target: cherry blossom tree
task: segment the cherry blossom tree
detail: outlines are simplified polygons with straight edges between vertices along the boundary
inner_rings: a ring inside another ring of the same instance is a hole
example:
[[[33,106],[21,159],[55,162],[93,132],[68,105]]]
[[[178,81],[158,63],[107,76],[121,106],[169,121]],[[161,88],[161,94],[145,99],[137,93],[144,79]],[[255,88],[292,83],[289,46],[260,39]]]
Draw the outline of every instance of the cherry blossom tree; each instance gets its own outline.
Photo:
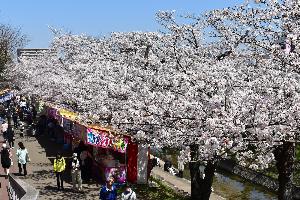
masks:
[[[230,52],[229,57],[245,56],[249,58],[255,67],[262,72],[253,86],[253,93],[247,101],[250,106],[245,108],[253,114],[247,116],[249,122],[245,124],[257,134],[252,133],[249,139],[255,143],[262,140],[277,141],[277,145],[274,152],[276,160],[276,164],[279,174],[279,182],[278,199],[292,199],[292,183],[291,179],[293,170],[294,144],[298,141],[299,111],[299,71],[298,66],[299,60],[298,51],[299,9],[299,5],[297,1],[261,1],[256,4],[247,3],[241,6],[209,12],[206,17],[209,26],[214,30],[209,33],[212,38],[218,38],[216,42],[226,48],[226,52]],[[253,83],[254,76],[247,75],[246,79]],[[273,143],[268,142],[271,148]]]
[[[193,160],[190,165],[193,179],[192,190],[193,198],[205,199],[209,197],[217,158],[226,157],[229,151],[236,152],[245,150],[242,138],[243,128],[242,123],[236,123],[239,110],[244,102],[239,101],[249,94],[233,84],[244,81],[237,78],[243,73],[238,67],[243,61],[239,62],[230,60],[218,61],[209,57],[208,49],[201,44],[200,40],[193,43],[189,42],[191,30],[189,26],[177,27],[173,26],[174,31],[163,36],[156,33],[115,33],[109,39],[99,40],[84,36],[63,35],[55,39],[52,46],[52,51],[59,52],[60,60],[48,54],[39,59],[29,60],[23,60],[13,73],[24,76],[20,83],[25,92],[38,95],[43,98],[61,104],[69,100],[75,101],[78,106],[77,110],[84,115],[100,116],[109,119],[108,123],[121,131],[132,130],[133,135],[140,140],[151,141],[157,145],[179,147],[191,146]],[[204,180],[199,174],[200,159],[208,162]],[[200,34],[198,26],[194,31]],[[24,71],[24,67],[29,69]]]
[[[47,52],[39,59],[30,60],[25,59],[10,72],[19,76],[18,83],[24,92],[37,95],[44,99],[49,100],[61,105],[70,100],[76,102],[78,112],[107,119],[110,124],[123,131],[131,129],[134,137],[163,146],[183,147],[191,145],[196,145],[197,160],[206,160],[212,167],[211,175],[206,172],[206,179],[202,182],[202,186],[209,182],[205,194],[201,194],[198,198],[209,194],[214,170],[214,161],[215,157],[227,156],[225,151],[233,147],[241,149],[242,145],[240,135],[242,126],[233,124],[233,119],[234,114],[228,103],[230,99],[229,94],[233,91],[232,82],[236,80],[239,72],[234,68],[237,62],[225,61],[213,63],[206,58],[207,48],[202,47],[199,40],[191,46],[188,40],[190,32],[189,27],[185,27],[174,29],[176,33],[162,35],[155,33],[115,33],[109,38],[101,40],[83,36],[62,35],[56,38],[53,43],[51,52],[58,52],[60,59]],[[192,185],[193,191],[197,191],[197,185]],[[239,106],[239,102],[237,101],[231,105]],[[229,136],[228,131],[232,131],[235,133]],[[236,97],[244,93],[236,93]]]
[[[74,109],[86,118],[92,116],[105,125],[110,125],[121,131],[126,131],[137,139],[163,146],[182,148],[190,145],[191,153],[190,165],[192,178],[192,198],[197,199],[209,199],[216,161],[234,155],[241,164],[257,169],[265,168],[276,158],[279,167],[291,161],[288,156],[279,156],[293,153],[293,141],[297,140],[297,133],[299,114],[299,83],[297,49],[296,40],[297,26],[292,19],[284,16],[297,16],[290,7],[282,7],[280,3],[271,1],[264,4],[260,4],[253,8],[248,4],[233,8],[212,11],[201,17],[191,15],[184,18],[189,21],[179,25],[172,12],[159,12],[157,16],[165,31],[161,33],[145,33],[141,32],[115,33],[105,38],[94,38],[82,35],[61,34],[56,36],[49,52],[40,58],[32,60],[25,58],[11,70],[11,76],[15,76],[16,84],[26,93],[33,94],[62,106],[76,105]],[[205,178],[199,175],[199,161],[206,161]],[[290,176],[292,167],[285,170],[278,178],[283,179]],[[288,179],[279,190],[288,191],[291,185]],[[282,33],[289,26],[289,31],[282,44]],[[274,157],[273,150],[277,145],[277,152]],[[54,58],[53,52],[58,53]]]

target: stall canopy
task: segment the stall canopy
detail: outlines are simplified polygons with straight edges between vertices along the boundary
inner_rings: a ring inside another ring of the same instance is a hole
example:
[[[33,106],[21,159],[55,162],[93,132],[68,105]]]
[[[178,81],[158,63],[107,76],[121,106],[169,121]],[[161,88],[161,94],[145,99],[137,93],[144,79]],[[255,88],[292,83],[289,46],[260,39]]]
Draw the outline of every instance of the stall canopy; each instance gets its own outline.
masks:
[[[0,92],[0,103],[3,103],[7,101],[12,99],[13,95],[13,92],[8,89],[4,90]]]
[[[73,121],[77,120],[78,116],[78,114],[67,110],[65,109],[59,109],[59,113],[60,115]]]

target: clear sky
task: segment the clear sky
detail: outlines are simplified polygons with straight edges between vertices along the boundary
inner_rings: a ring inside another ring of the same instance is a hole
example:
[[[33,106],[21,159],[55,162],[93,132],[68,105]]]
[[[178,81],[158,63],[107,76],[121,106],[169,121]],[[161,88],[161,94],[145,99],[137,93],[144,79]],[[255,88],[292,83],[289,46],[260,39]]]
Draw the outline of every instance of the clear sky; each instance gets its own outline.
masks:
[[[49,30],[48,25],[57,28],[62,28],[67,31],[70,31],[77,34],[82,33],[95,36],[106,35],[114,31],[155,31],[160,28],[155,19],[155,13],[160,10],[176,10],[176,14],[183,14],[190,13],[197,14],[210,9],[228,7],[243,2],[243,0],[1,0],[0,5],[0,23],[12,24],[15,27],[21,27],[22,31],[27,35],[30,40],[27,48],[47,48],[52,38],[52,34]]]

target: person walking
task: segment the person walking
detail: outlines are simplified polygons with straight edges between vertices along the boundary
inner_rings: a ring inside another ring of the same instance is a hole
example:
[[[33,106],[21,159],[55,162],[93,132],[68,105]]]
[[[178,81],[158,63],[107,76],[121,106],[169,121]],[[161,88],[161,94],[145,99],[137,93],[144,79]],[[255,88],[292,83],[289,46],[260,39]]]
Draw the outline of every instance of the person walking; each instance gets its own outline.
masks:
[[[20,122],[20,137],[23,138],[24,136],[25,128],[25,124],[22,122]]]
[[[6,120],[4,120],[1,126],[2,133],[5,140],[6,140],[6,135],[8,127],[8,124]]]
[[[92,157],[90,153],[87,149],[86,147],[85,150],[82,151],[79,157],[79,161],[81,162],[81,166],[82,176],[83,181],[87,182],[91,179],[91,175],[92,169],[93,161],[91,157]]]
[[[6,135],[7,139],[7,140],[9,144],[10,148],[14,149],[12,148],[14,148],[14,144],[15,138],[14,131],[12,127],[13,126],[9,126],[7,130],[7,137]]]
[[[5,174],[5,178],[7,179],[9,174],[9,169],[12,164],[11,157],[11,153],[9,149],[5,143],[3,145],[2,143],[1,158],[1,164],[4,169]]]
[[[26,120],[29,126],[30,125],[34,122],[33,121],[32,115],[31,111],[27,111]]]
[[[24,114],[22,108],[20,108],[18,112],[20,121],[23,121],[24,119]]]
[[[18,128],[19,124],[18,121],[18,116],[17,111],[14,111],[13,114],[12,119],[13,117],[14,128]]]
[[[37,113],[36,106],[35,108],[34,104],[31,105],[32,117],[33,121],[37,120],[36,119]]]
[[[183,158],[180,156],[178,156],[178,169],[179,173],[178,171],[178,177],[183,178],[184,164]]]
[[[18,149],[16,154],[17,154],[18,161],[19,175],[23,174],[22,173],[22,169],[23,167],[24,175],[25,176],[27,175],[27,171],[26,166],[27,162],[30,162],[29,154],[27,150],[22,142],[19,142],[18,144],[19,148],[20,149]]]
[[[117,200],[117,190],[115,186],[113,185],[114,181],[114,179],[113,178],[109,178],[106,183],[106,185],[101,188],[99,196],[99,200]]]
[[[82,191],[82,181],[81,177],[80,162],[77,156],[78,156],[77,153],[73,153],[71,165],[71,171],[72,179],[73,189],[76,190]],[[78,183],[78,188],[76,187],[77,185]]]
[[[121,196],[121,200],[136,200],[137,198],[136,199],[136,194],[131,188],[129,184],[126,184],[125,186],[125,190],[122,194]]]
[[[62,190],[64,189],[63,184],[63,174],[65,170],[66,164],[64,157],[63,158],[60,152],[58,152],[56,156],[56,160],[55,158],[53,167],[54,171],[56,174],[57,180],[57,184],[58,190],[62,189]]]

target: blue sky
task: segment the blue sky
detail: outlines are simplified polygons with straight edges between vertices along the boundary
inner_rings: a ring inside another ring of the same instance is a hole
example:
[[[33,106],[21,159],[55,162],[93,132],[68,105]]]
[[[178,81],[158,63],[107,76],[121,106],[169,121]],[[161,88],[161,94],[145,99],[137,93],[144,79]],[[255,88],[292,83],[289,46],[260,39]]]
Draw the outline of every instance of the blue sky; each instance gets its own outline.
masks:
[[[106,35],[114,31],[155,31],[160,28],[155,19],[155,13],[160,10],[176,10],[176,14],[181,14],[192,13],[196,14],[210,9],[228,7],[243,2],[243,0],[1,0],[0,7],[0,23],[7,23],[17,27],[21,27],[22,31],[27,35],[30,41],[27,48],[47,48],[52,38],[52,34],[49,30],[48,25],[57,28],[62,28],[77,34],[82,33],[95,36]]]

